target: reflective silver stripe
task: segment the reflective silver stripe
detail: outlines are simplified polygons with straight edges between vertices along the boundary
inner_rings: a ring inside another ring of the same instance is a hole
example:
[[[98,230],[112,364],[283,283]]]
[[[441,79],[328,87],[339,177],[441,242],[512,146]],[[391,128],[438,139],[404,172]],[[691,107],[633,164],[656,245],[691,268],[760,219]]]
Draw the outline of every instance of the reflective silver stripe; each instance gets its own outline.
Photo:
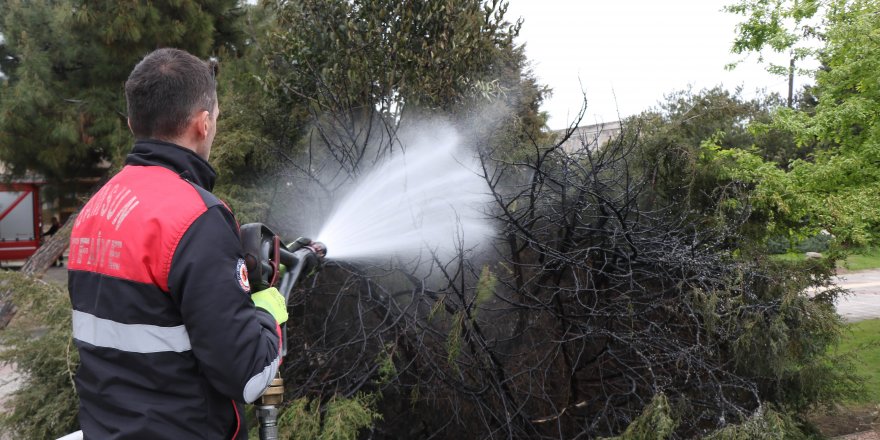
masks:
[[[183,352],[191,350],[191,346],[188,334],[184,326],[166,327],[142,324],[125,324],[97,317],[90,314],[74,310],[72,315],[73,337],[76,339],[98,347],[111,348],[134,353]]]
[[[244,401],[247,403],[251,403],[261,396],[275,376],[278,369],[281,357],[278,356],[267,366],[263,370],[263,371],[252,377],[245,386],[243,394]]]

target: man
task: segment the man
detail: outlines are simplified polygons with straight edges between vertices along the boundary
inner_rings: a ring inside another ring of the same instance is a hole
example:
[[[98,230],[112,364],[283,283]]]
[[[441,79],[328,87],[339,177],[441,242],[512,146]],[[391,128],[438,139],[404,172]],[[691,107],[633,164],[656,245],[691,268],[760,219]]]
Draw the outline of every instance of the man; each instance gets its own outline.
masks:
[[[133,70],[125,85],[129,127],[137,140],[122,169],[81,209],[72,232],[69,259],[69,290],[73,307],[73,337],[82,361],[75,380],[80,402],[80,424],[86,439],[214,439],[247,438],[242,403],[257,400],[275,375],[280,361],[280,324],[288,318],[283,298],[274,288],[251,295],[236,222],[228,208],[210,193],[216,174],[208,162],[219,113],[214,66],[177,49],[160,49],[147,55]]]
[[[57,233],[61,226],[60,222],[57,216],[53,216],[51,220],[50,228],[45,232],[41,234],[41,238],[46,238],[47,240],[53,236]],[[63,266],[63,254],[62,254],[53,262],[53,266]]]
[[[50,237],[54,235],[60,228],[60,222],[57,216],[53,216],[51,220],[50,227],[47,231],[42,234],[42,237]]]

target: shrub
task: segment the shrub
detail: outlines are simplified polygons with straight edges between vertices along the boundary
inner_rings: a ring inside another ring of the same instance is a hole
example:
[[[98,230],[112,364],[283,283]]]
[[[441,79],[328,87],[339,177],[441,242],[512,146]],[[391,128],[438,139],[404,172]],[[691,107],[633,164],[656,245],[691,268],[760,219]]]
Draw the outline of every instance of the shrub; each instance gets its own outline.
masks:
[[[0,362],[15,365],[18,372],[23,375],[23,382],[10,401],[11,411],[0,417],[0,430],[14,434],[14,438],[42,439],[56,438],[79,429],[77,418],[78,403],[73,378],[79,362],[78,353],[72,344],[71,329],[71,307],[67,293],[57,286],[21,273],[4,271],[0,275],[0,288],[11,289],[13,293],[12,299],[19,311],[15,319],[0,335]]]

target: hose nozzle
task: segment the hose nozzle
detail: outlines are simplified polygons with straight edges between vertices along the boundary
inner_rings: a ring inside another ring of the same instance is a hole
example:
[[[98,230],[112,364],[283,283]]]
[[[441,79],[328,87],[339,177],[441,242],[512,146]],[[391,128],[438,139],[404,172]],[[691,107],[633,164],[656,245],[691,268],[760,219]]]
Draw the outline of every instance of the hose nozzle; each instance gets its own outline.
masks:
[[[305,237],[299,237],[293,242],[286,246],[290,252],[296,252],[297,250],[305,248],[309,250],[322,262],[327,253],[327,248],[325,244],[321,242],[315,241]]]
[[[306,246],[313,251],[320,260],[323,260],[326,256],[327,252],[327,248],[324,243],[315,241]]]

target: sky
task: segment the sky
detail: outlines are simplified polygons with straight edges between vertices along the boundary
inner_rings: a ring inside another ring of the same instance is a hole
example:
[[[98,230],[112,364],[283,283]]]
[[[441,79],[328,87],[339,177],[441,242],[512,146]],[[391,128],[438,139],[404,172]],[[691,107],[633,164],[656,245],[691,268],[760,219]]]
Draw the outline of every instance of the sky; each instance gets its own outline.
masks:
[[[531,62],[531,67],[539,82],[552,88],[554,93],[541,107],[551,115],[548,124],[551,129],[565,128],[574,118],[581,107],[585,91],[588,105],[582,125],[615,121],[655,106],[669,93],[691,87],[695,90],[722,85],[730,91],[741,85],[745,98],[755,97],[759,89],[787,96],[788,79],[768,74],[755,55],[748,56],[734,71],[727,71],[724,65],[745,58],[730,52],[739,16],[722,11],[722,7],[736,0],[509,0],[508,19],[522,18],[524,22],[518,42],[526,45],[526,53]],[[767,57],[781,64],[787,64],[785,55]],[[796,80],[795,90],[805,85]]]

